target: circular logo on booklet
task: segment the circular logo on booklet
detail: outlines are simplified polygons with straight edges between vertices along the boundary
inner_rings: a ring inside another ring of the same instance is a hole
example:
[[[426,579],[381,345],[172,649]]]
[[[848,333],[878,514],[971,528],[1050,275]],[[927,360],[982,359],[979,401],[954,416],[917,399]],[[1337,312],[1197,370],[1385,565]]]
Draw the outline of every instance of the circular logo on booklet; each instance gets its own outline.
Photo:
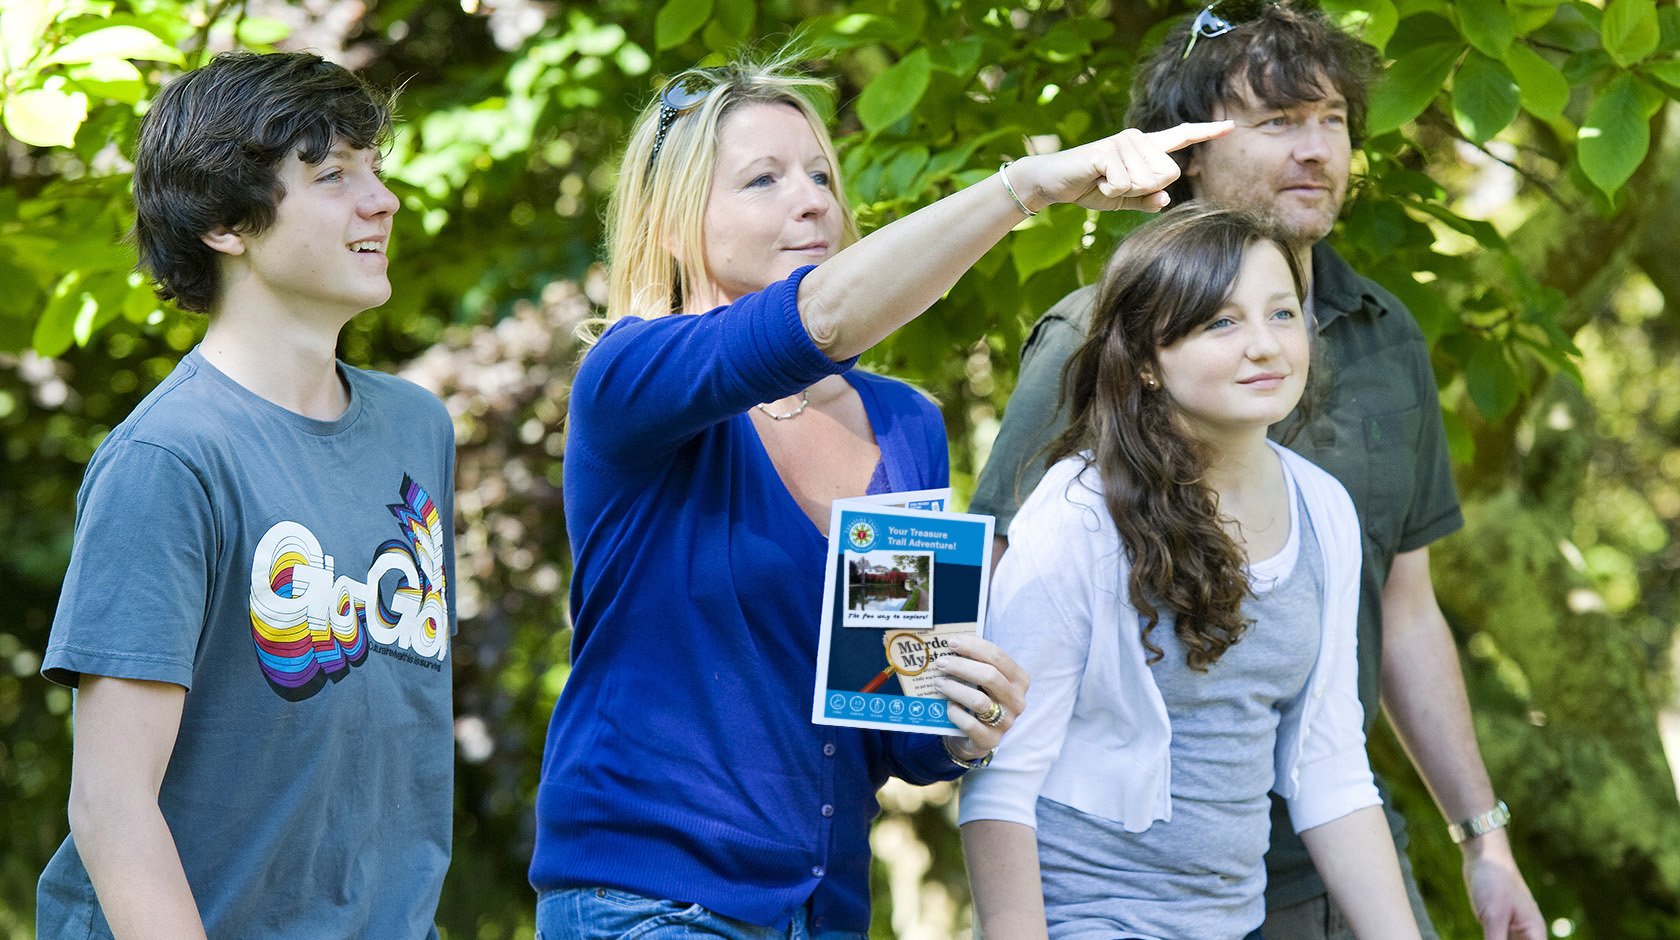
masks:
[[[858,518],[851,523],[847,529],[847,536],[848,542],[853,549],[859,551],[867,551],[875,545],[877,538],[877,529],[875,523],[870,518]]]

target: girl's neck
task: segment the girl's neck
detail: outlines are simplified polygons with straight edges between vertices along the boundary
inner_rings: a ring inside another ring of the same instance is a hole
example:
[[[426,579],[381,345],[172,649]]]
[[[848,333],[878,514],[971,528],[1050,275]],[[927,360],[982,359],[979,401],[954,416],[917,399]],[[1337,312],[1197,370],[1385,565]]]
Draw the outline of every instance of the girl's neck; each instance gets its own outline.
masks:
[[[1244,550],[1250,560],[1267,558],[1282,548],[1288,537],[1288,487],[1279,455],[1270,447],[1263,433],[1241,447],[1224,446],[1211,452],[1203,482],[1216,494],[1221,520],[1227,532]]]

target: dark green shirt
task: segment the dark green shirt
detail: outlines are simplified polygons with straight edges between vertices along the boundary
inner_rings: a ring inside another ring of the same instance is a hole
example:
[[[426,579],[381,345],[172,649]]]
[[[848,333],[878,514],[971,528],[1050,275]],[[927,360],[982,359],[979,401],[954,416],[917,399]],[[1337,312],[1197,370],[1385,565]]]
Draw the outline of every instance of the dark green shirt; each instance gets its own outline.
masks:
[[[1319,357],[1307,393],[1311,411],[1288,445],[1334,475],[1350,493],[1360,517],[1364,536],[1358,635],[1360,698],[1368,731],[1375,717],[1380,695],[1381,595],[1395,555],[1426,546],[1463,526],[1427,344],[1413,316],[1395,296],[1356,272],[1325,243],[1313,248],[1313,301],[1318,323]],[[1005,536],[1020,501],[1045,473],[1043,448],[1067,426],[1067,416],[1057,408],[1061,372],[1088,330],[1097,287],[1091,285],[1069,294],[1037,322],[1025,346],[1019,377],[989,459],[979,479],[971,510],[997,516],[996,533]],[[1280,908],[1326,892],[1279,802],[1274,800],[1272,849],[1268,857],[1268,906]],[[1405,846],[1402,820],[1391,809],[1387,810],[1398,848]],[[1296,415],[1276,430],[1288,428],[1302,416]]]

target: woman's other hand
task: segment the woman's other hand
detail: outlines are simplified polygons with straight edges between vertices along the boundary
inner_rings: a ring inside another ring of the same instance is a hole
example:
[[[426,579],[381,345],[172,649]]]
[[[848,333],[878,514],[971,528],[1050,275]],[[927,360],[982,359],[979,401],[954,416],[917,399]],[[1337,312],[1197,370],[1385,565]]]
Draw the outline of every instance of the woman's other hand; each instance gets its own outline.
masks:
[[[952,653],[935,660],[935,668],[943,674],[939,690],[958,707],[947,711],[950,719],[966,736],[948,739],[947,743],[953,755],[965,760],[979,760],[996,748],[1004,735],[1025,709],[1029,677],[1013,659],[994,643],[977,636],[958,636],[951,639]]]

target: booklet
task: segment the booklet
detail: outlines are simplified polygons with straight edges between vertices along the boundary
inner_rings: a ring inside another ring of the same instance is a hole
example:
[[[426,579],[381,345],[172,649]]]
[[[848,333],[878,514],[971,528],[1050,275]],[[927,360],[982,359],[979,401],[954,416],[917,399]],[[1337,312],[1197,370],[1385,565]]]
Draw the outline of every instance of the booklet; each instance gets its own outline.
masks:
[[[836,500],[833,507],[812,719],[819,724],[957,735],[961,733],[948,718],[949,701],[936,690],[937,674],[928,667],[950,651],[949,636],[979,633],[985,616],[994,523],[993,517],[947,512],[951,491],[937,489]]]

